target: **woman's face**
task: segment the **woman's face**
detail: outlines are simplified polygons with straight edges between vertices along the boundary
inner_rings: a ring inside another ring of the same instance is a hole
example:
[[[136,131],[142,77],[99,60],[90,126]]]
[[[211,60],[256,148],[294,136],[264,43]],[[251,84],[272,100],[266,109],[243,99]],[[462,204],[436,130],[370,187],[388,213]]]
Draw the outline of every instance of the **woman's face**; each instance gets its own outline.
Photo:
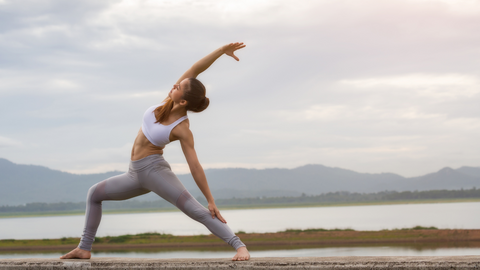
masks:
[[[184,96],[184,90],[187,89],[189,83],[188,79],[185,79],[181,81],[180,84],[176,84],[174,85],[169,93],[169,97],[176,103],[180,103],[183,99],[182,97]]]

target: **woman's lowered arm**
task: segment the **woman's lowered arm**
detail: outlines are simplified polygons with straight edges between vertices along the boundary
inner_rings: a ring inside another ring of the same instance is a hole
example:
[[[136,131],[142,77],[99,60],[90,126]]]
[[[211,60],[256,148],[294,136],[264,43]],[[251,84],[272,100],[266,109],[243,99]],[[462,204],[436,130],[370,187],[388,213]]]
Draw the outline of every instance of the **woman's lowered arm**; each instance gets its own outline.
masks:
[[[194,148],[194,140],[192,132],[190,131],[188,123],[184,122],[180,123],[177,127],[172,130],[174,137],[179,139],[181,146],[190,169],[192,175],[197,185],[201,191],[204,195],[208,203],[208,209],[213,219],[216,216],[221,222],[226,223],[226,220],[221,216],[220,212],[215,204],[215,202],[210,190],[204,171],[199,161]]]

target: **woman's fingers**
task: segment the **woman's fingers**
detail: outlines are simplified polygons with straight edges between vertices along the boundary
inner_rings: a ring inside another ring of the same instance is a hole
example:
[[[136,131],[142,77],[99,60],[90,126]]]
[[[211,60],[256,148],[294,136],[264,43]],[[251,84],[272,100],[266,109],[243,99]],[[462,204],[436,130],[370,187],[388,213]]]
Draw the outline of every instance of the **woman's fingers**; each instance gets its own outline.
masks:
[[[245,47],[247,46],[242,43],[244,42],[237,42],[235,43],[231,43],[225,46],[224,49],[225,54],[232,57],[233,58],[237,61],[239,61],[239,58],[236,56],[234,54],[235,51]]]
[[[237,44],[235,47],[235,51],[236,50],[246,47],[247,46],[242,43],[239,43],[241,44]]]
[[[226,221],[221,215],[218,209],[216,209],[216,215],[219,220],[224,223],[228,223]]]
[[[210,213],[211,213],[212,219],[215,218],[215,210],[213,209],[209,209]]]
[[[233,51],[232,54],[229,56],[233,57],[236,61],[239,61],[239,58],[233,54]]]
[[[213,218],[217,217],[221,222],[226,223],[226,220],[221,216],[220,212],[216,206],[209,206],[208,209],[212,217]]]
[[[242,43],[237,43],[239,44],[233,44],[231,47],[233,51],[235,51],[243,48],[247,46]]]

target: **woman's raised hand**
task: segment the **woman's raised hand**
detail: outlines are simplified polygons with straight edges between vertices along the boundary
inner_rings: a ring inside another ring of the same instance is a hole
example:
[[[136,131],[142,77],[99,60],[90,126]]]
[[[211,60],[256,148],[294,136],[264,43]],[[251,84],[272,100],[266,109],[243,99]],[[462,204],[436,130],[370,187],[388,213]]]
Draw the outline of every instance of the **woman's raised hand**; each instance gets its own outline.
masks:
[[[232,43],[225,45],[221,48],[224,53],[229,56],[230,56],[236,60],[239,61],[239,58],[234,55],[234,53],[235,51],[240,49],[246,47],[243,42],[235,42],[237,43]]]

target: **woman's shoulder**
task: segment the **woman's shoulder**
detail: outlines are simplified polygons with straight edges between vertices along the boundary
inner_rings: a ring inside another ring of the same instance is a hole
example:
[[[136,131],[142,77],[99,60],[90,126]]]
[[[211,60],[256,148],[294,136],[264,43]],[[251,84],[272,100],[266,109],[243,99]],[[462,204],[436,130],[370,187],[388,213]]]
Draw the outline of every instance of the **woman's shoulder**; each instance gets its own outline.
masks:
[[[176,127],[180,128],[181,129],[189,129],[190,126],[189,127],[189,123],[190,125],[188,117],[187,116],[183,116],[185,117],[183,121],[182,119],[181,121]]]
[[[189,119],[187,118],[181,122],[172,129],[171,134],[175,137],[179,139],[186,138],[184,137],[192,136],[192,132],[190,130],[190,126]]]

